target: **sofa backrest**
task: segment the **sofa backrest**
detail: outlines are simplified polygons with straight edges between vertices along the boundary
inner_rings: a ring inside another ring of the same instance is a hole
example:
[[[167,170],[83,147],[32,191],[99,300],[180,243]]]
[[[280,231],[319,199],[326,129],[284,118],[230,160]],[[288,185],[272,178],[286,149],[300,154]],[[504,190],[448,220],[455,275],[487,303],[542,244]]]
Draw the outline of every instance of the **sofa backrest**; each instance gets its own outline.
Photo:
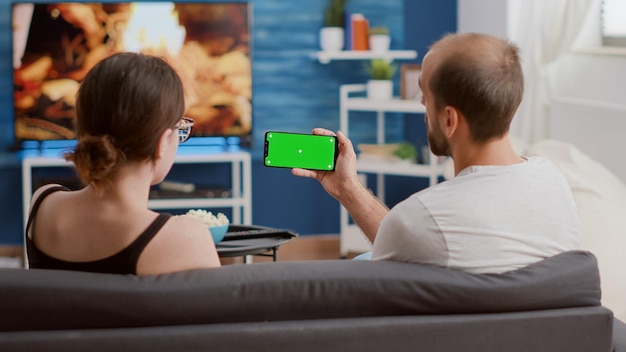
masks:
[[[337,260],[243,264],[145,277],[50,270],[0,269],[0,331],[43,330],[153,326],[351,317],[509,312],[600,305],[600,282],[596,259],[590,252],[570,251],[518,270],[500,274],[471,274],[432,266],[394,262]]]

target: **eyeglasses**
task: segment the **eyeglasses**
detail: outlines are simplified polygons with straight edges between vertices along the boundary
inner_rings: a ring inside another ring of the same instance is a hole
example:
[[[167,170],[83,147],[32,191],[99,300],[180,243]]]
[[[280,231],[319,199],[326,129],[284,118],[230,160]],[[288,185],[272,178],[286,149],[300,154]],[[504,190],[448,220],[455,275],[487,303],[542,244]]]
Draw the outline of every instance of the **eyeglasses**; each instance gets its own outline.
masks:
[[[186,117],[182,117],[180,121],[176,124],[175,128],[179,129],[178,130],[179,143],[182,143],[188,140],[191,135],[191,131],[193,126],[194,126],[194,121],[192,118]]]

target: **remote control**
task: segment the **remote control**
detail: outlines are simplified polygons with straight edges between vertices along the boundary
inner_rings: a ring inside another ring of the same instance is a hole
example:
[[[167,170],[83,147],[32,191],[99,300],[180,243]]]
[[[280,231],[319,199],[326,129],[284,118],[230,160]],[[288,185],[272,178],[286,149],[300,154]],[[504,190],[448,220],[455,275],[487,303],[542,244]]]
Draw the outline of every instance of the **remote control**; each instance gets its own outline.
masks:
[[[224,240],[236,240],[249,239],[264,238],[273,237],[277,235],[281,235],[287,234],[291,237],[295,236],[291,231],[283,229],[249,229],[247,230],[238,230],[226,233]]]

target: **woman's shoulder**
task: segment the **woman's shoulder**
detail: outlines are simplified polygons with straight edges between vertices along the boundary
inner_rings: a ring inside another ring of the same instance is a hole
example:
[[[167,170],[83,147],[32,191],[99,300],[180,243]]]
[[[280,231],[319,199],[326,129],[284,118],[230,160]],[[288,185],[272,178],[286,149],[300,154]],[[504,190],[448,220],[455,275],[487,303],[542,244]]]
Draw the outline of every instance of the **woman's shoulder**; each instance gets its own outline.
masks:
[[[199,220],[193,217],[186,215],[173,215],[168,222],[176,229],[181,229],[183,228],[188,230],[197,231],[207,231],[208,233],[208,228]]]
[[[218,267],[220,262],[208,228],[200,220],[184,215],[176,215],[169,218],[159,235],[155,236],[143,253],[137,265],[137,274],[142,275],[156,274],[201,268]]]
[[[30,203],[32,204],[42,197],[43,195],[43,197],[47,196],[47,195],[58,191],[62,191],[66,192],[71,190],[65,186],[58,184],[47,184],[38,188],[33,194],[31,198],[32,202]]]
[[[163,227],[164,232],[170,235],[164,237],[171,240],[178,241],[183,238],[192,242],[199,241],[204,242],[208,236],[210,238],[210,230],[199,220],[190,216],[184,215],[172,215]]]
[[[40,194],[49,190],[54,191],[71,191],[69,188],[60,184],[46,184],[36,189],[36,190],[33,195],[35,195]]]

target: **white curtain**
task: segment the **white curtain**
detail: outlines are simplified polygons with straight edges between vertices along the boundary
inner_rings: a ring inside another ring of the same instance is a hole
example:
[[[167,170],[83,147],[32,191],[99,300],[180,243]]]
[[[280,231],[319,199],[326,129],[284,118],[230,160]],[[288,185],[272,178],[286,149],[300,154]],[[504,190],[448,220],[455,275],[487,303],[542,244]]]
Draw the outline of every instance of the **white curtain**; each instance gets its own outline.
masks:
[[[550,65],[554,63],[563,55],[570,51],[574,45],[580,45],[581,38],[590,36],[584,31],[590,27],[588,23],[599,17],[600,0],[508,0],[508,38],[520,46],[522,63],[525,77],[525,93],[524,98],[511,126],[511,135],[520,138],[528,144],[547,137],[548,110],[552,98],[550,90],[549,71]]]

